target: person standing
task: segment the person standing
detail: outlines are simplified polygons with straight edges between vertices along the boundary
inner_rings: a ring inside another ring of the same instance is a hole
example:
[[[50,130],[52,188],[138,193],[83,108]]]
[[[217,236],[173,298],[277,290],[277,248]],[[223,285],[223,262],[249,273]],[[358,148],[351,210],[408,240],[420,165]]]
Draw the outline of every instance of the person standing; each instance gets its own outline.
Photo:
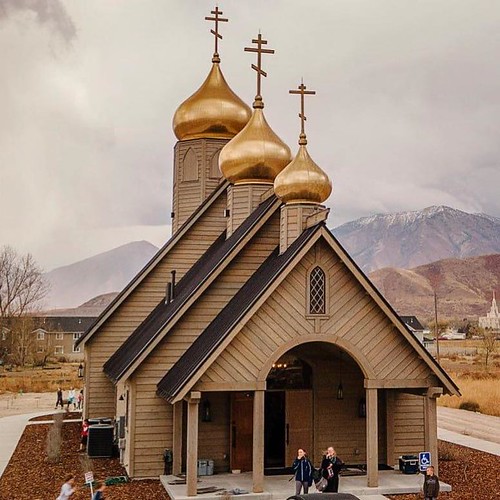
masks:
[[[328,482],[328,486],[322,491],[327,492],[338,492],[339,482],[339,473],[343,464],[342,460],[337,456],[335,451],[333,447],[329,447],[326,454],[323,459],[321,465],[322,475]]]
[[[78,394],[77,399],[77,408],[78,410],[82,410],[83,406],[83,389],[81,389]]]
[[[72,386],[68,394],[67,411],[69,411],[70,406],[72,403],[74,408],[75,406],[75,390]]]
[[[62,387],[58,387],[57,392],[57,397],[55,409],[57,409],[60,404],[61,408],[62,410],[64,406],[63,401],[63,392],[61,388]]]
[[[438,477],[434,473],[434,466],[430,466],[426,468],[426,473],[424,477],[423,491],[425,500],[434,500],[438,498],[440,487],[439,481]]]
[[[302,449],[298,449],[297,457],[293,462],[292,466],[294,473],[296,489],[296,495],[300,495],[302,488],[304,489],[304,494],[308,494],[308,490],[312,483],[312,465],[310,461],[307,456],[306,452]]]
[[[105,484],[103,483],[97,483],[95,487],[94,493],[92,497],[92,500],[104,500],[104,493],[103,493],[106,488]]]
[[[68,500],[73,494],[76,490],[75,485],[75,476],[72,474],[68,474],[65,479],[65,483],[62,485],[60,493],[56,500]]]
[[[85,450],[87,446],[89,430],[89,423],[88,419],[85,419],[82,424],[81,435],[81,440],[80,447],[79,451],[85,451]]]

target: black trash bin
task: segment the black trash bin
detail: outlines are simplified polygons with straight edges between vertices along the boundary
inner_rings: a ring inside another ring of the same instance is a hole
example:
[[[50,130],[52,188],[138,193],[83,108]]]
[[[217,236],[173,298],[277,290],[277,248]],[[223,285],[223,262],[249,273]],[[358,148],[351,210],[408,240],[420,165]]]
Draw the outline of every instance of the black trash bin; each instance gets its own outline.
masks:
[[[300,495],[296,495],[288,497],[287,500],[321,500],[319,499],[326,500],[330,499],[333,500],[358,500],[358,497],[348,493],[332,493],[328,492],[324,493],[325,492],[321,493],[317,493],[305,494]]]

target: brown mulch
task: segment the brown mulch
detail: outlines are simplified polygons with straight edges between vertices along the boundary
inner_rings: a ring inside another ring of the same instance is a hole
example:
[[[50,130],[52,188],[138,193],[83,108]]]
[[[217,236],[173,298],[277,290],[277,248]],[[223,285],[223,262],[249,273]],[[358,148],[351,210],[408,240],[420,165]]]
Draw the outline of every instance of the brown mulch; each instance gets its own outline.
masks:
[[[439,461],[440,470],[439,479],[452,485],[452,492],[439,494],[439,499],[454,500],[498,500],[500,496],[500,457],[447,442],[439,441]],[[395,500],[415,500],[424,497],[414,494],[394,495],[388,498]]]
[[[78,453],[80,430],[80,422],[63,423],[62,433],[63,442],[60,462],[55,464],[47,462],[46,444],[48,431],[52,427],[48,424],[30,425],[26,427],[17,447],[3,475],[0,479],[0,500],[50,500],[56,498],[67,474],[72,473],[76,475],[78,488],[70,500],[88,500],[90,496],[89,489],[84,484],[84,474],[90,466],[96,480],[102,481],[109,477],[125,475],[125,470],[119,463],[118,459],[91,459],[91,465],[84,462],[89,460],[85,453]],[[110,486],[106,490],[106,500],[125,500],[148,499],[168,500],[168,496],[158,480],[145,480]]]
[[[72,412],[66,412],[62,414],[64,419],[67,420],[81,420],[82,416],[81,412],[76,412],[70,411]],[[34,417],[29,420],[30,422],[41,421],[46,421],[53,420],[54,416],[55,415],[59,415],[62,413],[58,413],[54,414],[51,414]]]

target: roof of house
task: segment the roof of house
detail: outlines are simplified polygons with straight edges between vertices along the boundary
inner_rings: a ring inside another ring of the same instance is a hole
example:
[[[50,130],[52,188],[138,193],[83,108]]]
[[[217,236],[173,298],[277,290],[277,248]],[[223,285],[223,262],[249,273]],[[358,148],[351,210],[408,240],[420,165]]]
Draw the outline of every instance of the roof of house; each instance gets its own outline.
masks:
[[[416,331],[422,331],[425,329],[422,325],[416,317],[417,316],[400,316],[401,319],[407,326]]]
[[[130,367],[135,361],[161,333],[167,325],[183,307],[194,294],[206,281],[218,267],[259,222],[265,214],[269,212],[273,206],[277,208],[278,202],[275,194],[261,203],[252,213],[234,232],[227,240],[225,230],[212,245],[183,277],[175,287],[175,298],[169,303],[161,301],[104,365],[104,371],[109,378],[116,382]]]
[[[278,255],[278,249],[264,262],[232,299],[165,375],[157,386],[157,394],[171,402],[174,400],[195,375],[196,371],[203,365],[230,334],[246,313],[258,300],[281,274],[285,272],[296,255],[300,253],[304,246],[317,235],[320,229],[326,240],[332,245],[343,262],[356,274],[362,285],[377,301],[381,305],[397,327],[411,342],[418,353],[446,386],[451,393],[459,394],[459,389],[450,377],[423,346],[396,313],[392,307],[374,286],[333,235],[326,227],[323,222],[305,230],[282,255]]]
[[[80,333],[86,331],[96,318],[92,317],[85,317],[47,316],[32,316],[33,326],[33,330],[43,330],[47,332],[55,332]],[[10,326],[12,323],[12,318],[8,318],[4,321],[6,326]]]
[[[158,394],[170,401],[195,372],[214,351],[226,337],[239,320],[297,254],[306,242],[318,231],[322,223],[305,230],[290,246],[283,254],[279,255],[279,247],[271,254],[244,285],[221,311],[168,372],[158,384]]]
[[[208,209],[228,187],[230,182],[223,180],[219,185],[203,202],[196,210],[171,237],[165,244],[114,299],[91,325],[75,344],[76,347],[83,342],[88,340],[107,320],[120,305],[146,277],[187,232],[193,225]]]

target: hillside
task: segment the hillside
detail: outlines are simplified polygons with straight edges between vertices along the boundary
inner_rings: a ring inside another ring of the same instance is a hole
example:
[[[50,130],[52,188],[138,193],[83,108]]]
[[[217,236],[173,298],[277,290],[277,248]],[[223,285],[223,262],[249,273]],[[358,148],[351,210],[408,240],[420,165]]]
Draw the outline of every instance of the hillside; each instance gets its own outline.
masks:
[[[120,291],[152,257],[158,251],[157,247],[146,241],[136,241],[124,245],[73,264],[57,268],[44,275],[51,287],[50,293],[45,300],[44,309],[50,309],[73,308],[91,299],[97,300],[96,296]],[[88,308],[105,308],[98,304],[86,306]]]
[[[472,214],[444,206],[435,206],[416,211],[366,217],[341,225],[332,231],[362,269],[367,272],[386,267],[409,269],[441,259],[460,258],[500,253],[500,219],[483,214]]]
[[[447,259],[416,267],[409,270],[393,268],[386,268],[375,271],[368,275],[372,281],[400,315],[415,315],[423,319],[432,317],[434,312],[433,284],[437,284],[438,308],[439,318],[465,318],[474,319],[485,314],[489,310],[493,288],[500,296],[500,254],[494,254],[463,259]]]

